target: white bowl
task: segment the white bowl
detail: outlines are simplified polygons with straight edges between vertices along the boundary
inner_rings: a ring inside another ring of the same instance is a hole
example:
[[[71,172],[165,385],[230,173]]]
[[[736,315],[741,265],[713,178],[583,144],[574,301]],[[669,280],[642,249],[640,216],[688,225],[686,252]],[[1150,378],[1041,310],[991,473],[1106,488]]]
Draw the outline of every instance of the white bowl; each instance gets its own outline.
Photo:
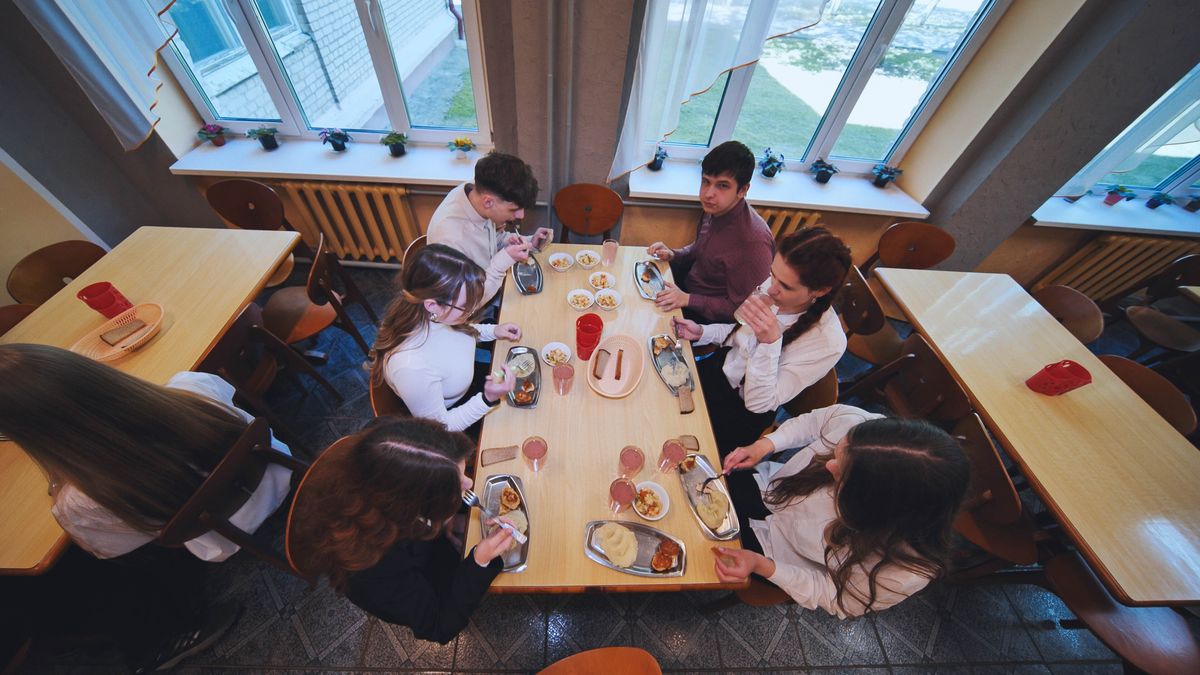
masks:
[[[598,291],[606,289],[610,289],[614,288],[616,284],[616,280],[614,275],[608,272],[602,271],[598,271],[590,274],[588,278],[589,284]]]
[[[591,307],[595,302],[595,297],[592,292],[584,289],[573,289],[567,293],[566,298],[569,306],[577,310],[582,311]],[[581,304],[577,305],[571,301],[575,296],[580,296],[586,298],[586,304]]]
[[[597,266],[601,262],[601,258],[600,254],[593,250],[587,249],[583,249],[575,254],[575,259],[583,269],[591,269]],[[585,255],[589,255],[592,262],[589,264],[583,259]]]
[[[567,344],[560,342],[549,342],[541,349],[541,357],[545,363],[552,367],[565,363],[569,363],[572,357],[572,352]],[[556,350],[562,351],[566,356],[565,360],[560,363],[556,363],[551,360],[549,356],[551,351]]]
[[[548,258],[548,261],[551,268],[559,272],[564,272],[572,267],[575,263],[574,257],[567,253],[560,252],[551,254]],[[566,261],[565,266],[559,267],[555,265],[556,261]]]
[[[658,515],[653,517],[642,514],[637,507],[636,498],[633,508],[640,518],[650,521],[656,521],[661,519],[668,513],[670,506],[670,501],[666,491],[662,486],[652,481],[644,481],[637,484],[636,487],[639,494],[642,490],[648,489],[654,492],[662,504],[662,508]]]
[[[621,305],[622,299],[620,293],[612,289],[605,289],[597,292],[595,296],[597,305],[602,309],[608,311],[614,310]],[[606,303],[600,301],[602,298],[606,300],[610,299],[615,302],[611,306],[606,306]]]

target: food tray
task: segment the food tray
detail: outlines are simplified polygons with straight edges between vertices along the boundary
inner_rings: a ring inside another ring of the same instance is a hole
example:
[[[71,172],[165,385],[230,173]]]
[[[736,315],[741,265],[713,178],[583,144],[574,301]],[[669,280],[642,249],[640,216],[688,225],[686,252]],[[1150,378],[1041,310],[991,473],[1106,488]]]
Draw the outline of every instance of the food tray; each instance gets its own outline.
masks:
[[[592,358],[587,364],[586,378],[590,387],[600,395],[610,398],[621,398],[629,395],[639,385],[644,369],[644,356],[637,341],[626,335],[613,335],[600,342],[593,353]],[[601,371],[597,373],[598,356],[602,350],[607,351],[609,356]],[[617,354],[623,351],[621,362],[621,377],[616,379]]]
[[[525,375],[516,374],[514,389],[506,395],[510,405],[517,408],[536,408],[539,399],[541,378],[540,369],[541,358],[538,351],[529,347],[517,345],[511,348],[505,360],[506,365],[513,371],[512,361],[525,354],[531,355],[533,362],[532,371]],[[526,393],[530,396],[527,401],[523,396],[519,400],[517,394]]]
[[[658,292],[665,289],[665,281],[657,265],[652,260],[645,260],[635,263],[633,271],[635,285],[641,297],[650,300],[654,300]]]
[[[106,321],[100,326],[83,337],[70,347],[71,351],[101,362],[115,361],[126,356],[146,343],[160,331],[165,312],[160,304],[153,303],[141,303]],[[109,345],[100,338],[102,334],[126,324],[135,319],[139,319],[148,325],[115,345]]]
[[[599,520],[590,522],[585,526],[584,541],[584,550],[587,557],[604,567],[620,572],[637,576],[656,578],[683,576],[686,568],[686,550],[683,542],[651,526],[636,522],[615,520],[611,521]],[[638,553],[632,566],[625,568],[620,567],[608,560],[598,542],[593,540],[596,530],[607,522],[614,522],[632,531],[638,541]],[[665,540],[673,541],[679,548],[680,552],[673,567],[663,572],[654,572],[650,566],[650,562],[659,543]]]
[[[543,288],[543,274],[542,269],[536,258],[531,253],[526,261],[516,262],[511,268],[513,279],[518,292],[524,295],[539,294]]]
[[[729,510],[720,528],[712,531],[699,516],[695,501],[702,498],[696,489],[705,479],[718,475],[705,455],[693,453],[686,456],[678,471],[687,503],[701,530],[708,538],[720,541],[732,540],[740,534],[740,527],[738,518],[728,491],[723,481],[714,481],[708,485],[708,490],[722,492],[730,502]],[[682,468],[687,462],[687,458],[695,458],[695,465],[693,469],[685,472]]]
[[[694,382],[691,369],[683,355],[682,349],[664,348],[655,353],[655,340],[662,338],[674,342],[674,338],[669,334],[663,333],[650,336],[647,341],[647,347],[654,367],[660,378],[672,394],[678,396],[678,386],[671,385],[664,376],[662,371],[668,364],[676,362],[683,365],[687,370],[687,379],[683,384],[695,391]]]
[[[512,487],[520,496],[521,504],[518,510],[523,513],[529,526],[526,531],[527,541],[513,549],[509,549],[501,556],[504,563],[503,572],[517,573],[526,569],[530,543],[528,536],[532,527],[528,507],[520,477],[506,474],[497,474],[487,479],[481,490],[480,502],[487,510],[495,514],[500,514],[500,495],[505,486]],[[486,524],[481,510],[479,515],[482,537],[486,538],[493,532],[496,526]]]

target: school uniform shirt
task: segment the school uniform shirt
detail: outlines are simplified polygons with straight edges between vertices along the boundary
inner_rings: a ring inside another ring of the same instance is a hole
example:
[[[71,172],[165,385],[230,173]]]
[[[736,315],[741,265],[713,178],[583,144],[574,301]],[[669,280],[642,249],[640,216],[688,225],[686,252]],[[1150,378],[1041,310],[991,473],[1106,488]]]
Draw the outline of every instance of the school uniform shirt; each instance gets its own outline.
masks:
[[[837,592],[825,559],[825,529],[837,517],[833,486],[821,488],[804,498],[782,505],[766,504],[765,496],[771,481],[798,473],[809,465],[816,456],[832,456],[834,447],[856,425],[881,416],[851,406],[836,405],[788,420],[766,437],[774,443],[776,449],[803,448],[785,464],[766,462],[759,465],[755,477],[764,495],[764,506],[773,513],[764,520],[751,520],[750,525],[763,548],[764,555],[774,561],[777,570],[768,580],[784,590],[800,605],[809,609],[822,609],[841,619],[863,615],[867,608],[850,590],[851,586],[867,598],[869,587],[869,572],[880,559],[878,555],[869,556],[861,565],[855,567],[847,582],[848,586],[842,597],[845,609],[838,605]],[[882,568],[876,578],[876,598],[871,610],[878,611],[893,606],[925,587],[930,579],[897,565],[889,564]],[[844,552],[834,551],[831,564],[844,559]]]
[[[462,431],[476,422],[493,408],[484,401],[482,392],[454,407],[471,386],[474,375],[474,354],[476,339],[468,334],[441,323],[430,322],[425,329],[411,336],[389,353],[384,368],[384,380],[404,402],[413,416],[431,419],[443,423],[449,431]],[[479,333],[479,341],[495,341],[495,324],[471,324]]]
[[[486,274],[482,303],[488,302],[503,285],[505,275],[515,261],[503,250],[510,233],[497,230],[495,223],[479,214],[470,203],[466,187],[469,183],[464,183],[450,191],[435,211],[427,229],[427,243],[432,244],[444,244],[461,252],[483,269]]]
[[[681,285],[690,295],[688,308],[703,320],[713,322],[729,321],[733,316],[733,312],[769,272],[774,254],[774,240],[768,225],[743,198],[726,213],[720,216],[702,215],[696,239],[690,244],[674,252],[672,266],[689,267]]]
[[[98,558],[113,558],[130,552],[154,540],[157,535],[135,529],[72,485],[68,484],[61,487],[52,506],[52,515],[77,544]],[[291,469],[275,464],[269,464],[259,484],[244,504],[229,519],[233,525],[252,534],[280,505],[290,490]],[[218,376],[206,373],[179,372],[166,383],[167,387],[195,393],[223,405],[249,423],[253,416],[233,405],[234,388]],[[185,547],[199,559],[211,562],[223,561],[238,551],[240,547],[216,532],[210,531],[185,543]],[[272,437],[272,448],[291,455],[288,447]]]

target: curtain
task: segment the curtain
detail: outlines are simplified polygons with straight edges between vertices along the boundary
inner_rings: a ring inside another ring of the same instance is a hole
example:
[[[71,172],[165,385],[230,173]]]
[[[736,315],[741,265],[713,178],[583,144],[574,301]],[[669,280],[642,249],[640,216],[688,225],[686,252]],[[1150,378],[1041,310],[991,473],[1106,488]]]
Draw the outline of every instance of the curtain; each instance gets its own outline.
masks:
[[[137,149],[148,137],[159,120],[154,111],[161,82],[155,76],[158,53],[174,35],[167,36],[155,16],[165,11],[175,0],[19,0],[15,0],[18,6],[57,55],[106,121],[121,144],[127,151]]]

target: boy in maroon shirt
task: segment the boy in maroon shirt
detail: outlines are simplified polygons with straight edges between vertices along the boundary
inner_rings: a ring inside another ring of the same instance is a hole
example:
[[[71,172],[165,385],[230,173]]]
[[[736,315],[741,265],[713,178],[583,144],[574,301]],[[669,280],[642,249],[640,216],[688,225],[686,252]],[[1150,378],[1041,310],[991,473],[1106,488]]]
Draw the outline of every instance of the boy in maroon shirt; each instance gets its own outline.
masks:
[[[655,298],[656,306],[665,312],[682,307],[684,317],[704,323],[727,323],[733,321],[733,312],[753,290],[768,278],[774,253],[774,240],[766,223],[744,199],[755,167],[755,157],[743,143],[730,140],[712,149],[702,161],[702,179],[699,197],[703,212],[696,241],[676,251],[657,241],[646,252],[671,262],[672,272],[679,285],[669,283]]]

